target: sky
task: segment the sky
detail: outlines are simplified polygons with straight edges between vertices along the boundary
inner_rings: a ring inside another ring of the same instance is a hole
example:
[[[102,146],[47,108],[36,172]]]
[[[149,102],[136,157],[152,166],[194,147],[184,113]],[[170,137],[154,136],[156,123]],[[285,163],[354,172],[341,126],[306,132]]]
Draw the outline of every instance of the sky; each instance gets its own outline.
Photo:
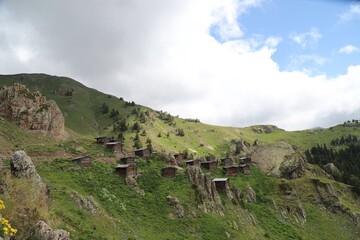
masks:
[[[360,118],[360,1],[342,0],[303,0],[299,1],[277,0],[111,0],[104,1],[90,0],[32,0],[0,0],[0,74],[29,73],[42,73],[73,78],[92,88],[159,110],[163,110],[184,118],[199,118],[202,122],[216,125],[241,127],[260,124],[272,124],[287,130],[297,130],[336,125],[348,120]]]

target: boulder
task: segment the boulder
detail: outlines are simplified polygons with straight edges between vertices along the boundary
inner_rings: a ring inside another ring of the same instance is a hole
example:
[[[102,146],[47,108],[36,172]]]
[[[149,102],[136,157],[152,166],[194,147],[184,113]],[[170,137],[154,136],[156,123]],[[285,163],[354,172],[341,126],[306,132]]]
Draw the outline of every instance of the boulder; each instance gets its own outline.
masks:
[[[48,100],[38,92],[31,92],[23,85],[15,83],[13,86],[0,88],[0,117],[3,117],[12,122],[25,129],[42,133],[42,134],[58,138],[64,138],[66,134],[65,131],[64,118],[59,108],[55,102],[51,100]]]
[[[23,151],[16,151],[14,155],[11,156],[10,161],[11,172],[14,177],[18,178],[22,178],[27,180],[33,183],[37,191],[38,192],[42,192],[46,193],[47,199],[49,196],[49,190],[47,186],[43,182],[41,178],[37,172],[35,167],[30,157]]]
[[[323,166],[324,171],[334,177],[334,179],[338,180],[341,179],[341,173],[339,169],[332,163],[329,163]]]
[[[176,197],[169,195],[167,197],[168,204],[173,208],[173,213],[179,218],[183,218],[185,216],[185,212],[183,207],[180,203],[180,202]]]
[[[64,230],[59,229],[53,230],[48,224],[41,220],[39,221],[38,221],[35,227],[35,228],[32,240],[33,239],[46,240],[69,240],[71,239],[69,235],[69,233]]]
[[[302,151],[284,142],[279,142],[275,144],[266,145],[257,147],[252,153],[251,156],[252,162],[258,165],[261,170],[270,174],[277,177],[293,178],[297,178],[305,174],[307,167],[306,157]]]
[[[73,191],[71,195],[73,200],[80,209],[86,210],[93,214],[95,214],[97,210],[99,207],[98,203],[96,202],[92,196],[85,197],[75,191]]]

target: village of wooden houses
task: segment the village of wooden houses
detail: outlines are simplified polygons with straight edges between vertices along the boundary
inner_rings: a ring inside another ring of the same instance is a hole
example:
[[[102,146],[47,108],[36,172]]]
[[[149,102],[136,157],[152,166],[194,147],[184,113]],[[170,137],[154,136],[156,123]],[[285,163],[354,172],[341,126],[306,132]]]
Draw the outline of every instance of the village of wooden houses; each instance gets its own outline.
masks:
[[[161,169],[161,176],[168,178],[172,178],[176,176],[177,170],[183,167],[193,166],[213,171],[219,167],[219,164],[222,168],[223,178],[215,178],[212,180],[215,184],[216,189],[219,191],[224,191],[229,183],[229,179],[225,176],[236,176],[239,174],[250,174],[250,166],[252,162],[250,157],[241,157],[237,159],[226,157],[219,160],[212,156],[201,159],[193,159],[187,160],[183,158],[183,154],[181,152],[172,154],[174,160],[172,165],[169,165]],[[114,172],[125,177],[136,177],[142,173],[137,167],[136,160],[137,156],[144,159],[150,159],[152,156],[158,154],[151,149],[147,148],[136,149],[132,152],[126,152],[124,148],[124,143],[120,140],[114,139],[103,136],[95,138],[96,144],[100,144],[118,156],[122,156],[118,161],[118,165],[115,167]],[[93,159],[89,156],[81,156],[71,160],[75,163],[82,167],[90,167]]]

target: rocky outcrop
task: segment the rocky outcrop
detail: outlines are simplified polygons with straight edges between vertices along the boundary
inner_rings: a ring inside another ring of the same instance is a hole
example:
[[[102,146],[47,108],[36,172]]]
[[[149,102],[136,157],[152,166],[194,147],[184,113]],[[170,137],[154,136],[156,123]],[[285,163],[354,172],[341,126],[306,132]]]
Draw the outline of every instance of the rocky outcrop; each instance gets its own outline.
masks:
[[[79,208],[90,212],[90,213],[94,214],[98,211],[97,210],[99,207],[98,203],[96,202],[92,196],[85,197],[75,191],[74,191],[71,193],[72,199]]]
[[[145,194],[144,190],[141,189],[138,184],[135,177],[133,176],[127,176],[125,179],[127,185],[132,189],[139,195],[141,196],[145,196]]]
[[[185,212],[183,207],[180,203],[180,202],[176,197],[169,195],[167,197],[168,204],[172,207],[173,211],[174,214],[179,218],[183,218],[185,216]]]
[[[343,212],[343,213],[347,212],[348,209],[341,203],[339,198],[338,195],[339,195],[335,189],[330,183],[324,182],[318,179],[314,179],[313,182],[319,195],[319,202],[317,203],[321,204],[332,212],[334,213],[338,213]]]
[[[42,134],[58,138],[63,138],[65,135],[64,118],[59,108],[55,102],[51,100],[48,100],[38,92],[31,92],[23,85],[15,83],[13,86],[0,88],[0,117],[3,117],[12,122],[14,122],[21,127],[25,129],[42,133]]]
[[[71,239],[69,235],[69,233],[64,230],[59,229],[53,230],[48,224],[41,220],[39,221],[38,221],[35,227],[34,233],[31,239],[48,240],[69,240]]]
[[[307,216],[304,208],[301,202],[299,201],[293,204],[288,203],[288,204],[285,203],[280,207],[279,208],[275,207],[280,213],[282,217],[286,220],[289,220],[295,224],[303,228],[305,225],[307,221]]]
[[[323,168],[326,173],[330,174],[333,178],[337,180],[341,179],[341,173],[339,169],[332,163],[329,163],[325,165],[324,164]]]
[[[259,125],[257,126],[253,126],[251,127],[252,131],[253,131],[258,134],[263,134],[263,133],[267,134],[271,133],[275,130],[281,130],[283,129],[279,129],[277,126],[271,125]]]
[[[164,156],[164,160],[166,165],[173,166],[178,166],[178,163],[172,153],[168,153],[168,154]]]
[[[252,187],[249,184],[246,188],[245,193],[245,199],[250,202],[255,203],[257,202],[256,194]]]
[[[250,143],[249,143],[243,139],[238,139],[236,140],[231,140],[230,145],[230,154],[233,155],[243,154],[244,155],[248,154],[252,152],[252,148]]]
[[[299,152],[296,152],[290,155],[285,155],[284,160],[281,164],[279,168],[280,173],[280,177],[294,179],[294,178],[298,178],[302,176],[306,173],[306,158],[304,154]]]
[[[186,174],[188,179],[192,185],[196,190],[196,196],[198,208],[206,212],[214,212],[220,215],[224,216],[224,207],[218,194],[215,185],[212,181],[211,176],[207,174],[205,175],[199,167],[189,166],[186,170]]]
[[[258,147],[251,155],[252,162],[256,163],[262,171],[269,173],[274,176],[278,177],[291,178],[297,178],[305,174],[307,168],[307,164],[305,155],[299,150],[288,144],[284,142],[279,142],[279,143],[262,146]]]
[[[50,196],[49,188],[43,182],[40,176],[39,176],[31,159],[24,151],[16,151],[14,155],[10,157],[10,162],[11,172],[14,177],[18,178],[22,178],[34,183],[35,190],[39,193],[41,192],[45,194],[47,200]]]

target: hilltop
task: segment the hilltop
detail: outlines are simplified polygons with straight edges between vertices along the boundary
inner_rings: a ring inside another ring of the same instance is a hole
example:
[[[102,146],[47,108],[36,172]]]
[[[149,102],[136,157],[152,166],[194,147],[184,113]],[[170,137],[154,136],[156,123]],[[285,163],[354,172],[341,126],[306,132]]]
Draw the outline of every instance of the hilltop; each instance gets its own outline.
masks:
[[[25,85],[31,92],[38,91],[48,99],[56,102],[64,116],[67,139],[60,140],[21,128],[15,122],[0,118],[0,154],[3,165],[0,197],[8,205],[4,213],[19,230],[19,239],[28,239],[37,220],[42,219],[54,228],[60,228],[70,232],[73,239],[358,239],[360,235],[359,228],[360,200],[352,191],[352,187],[337,181],[317,165],[307,164],[304,151],[319,145],[341,142],[342,137],[350,135],[360,137],[360,129],[355,120],[331,128],[289,132],[270,125],[260,125],[243,128],[214,126],[202,123],[196,119],[182,119],[159,110],[154,110],[127,100],[88,88],[72,79],[41,74],[0,75],[0,86],[9,86],[17,83]],[[172,153],[182,151],[188,159],[222,158],[229,156],[235,159],[250,155],[256,163],[250,166],[250,175],[226,176],[231,184],[226,192],[216,191],[211,183],[213,178],[225,178],[220,166],[214,171],[186,167],[184,162],[180,163],[175,178],[164,178],[161,174],[161,169],[168,165]],[[157,154],[148,159],[135,157],[139,175],[134,182],[113,172],[120,157],[95,142],[96,136],[106,136],[125,139],[125,154],[132,154],[135,147],[151,144]],[[16,150],[24,150],[30,156],[39,175],[50,190],[50,201],[44,205],[37,201],[27,180],[15,178],[8,172],[9,160]],[[72,158],[87,155],[93,159],[92,167],[81,167],[72,162]],[[334,144],[334,148],[344,149],[343,145]]]

